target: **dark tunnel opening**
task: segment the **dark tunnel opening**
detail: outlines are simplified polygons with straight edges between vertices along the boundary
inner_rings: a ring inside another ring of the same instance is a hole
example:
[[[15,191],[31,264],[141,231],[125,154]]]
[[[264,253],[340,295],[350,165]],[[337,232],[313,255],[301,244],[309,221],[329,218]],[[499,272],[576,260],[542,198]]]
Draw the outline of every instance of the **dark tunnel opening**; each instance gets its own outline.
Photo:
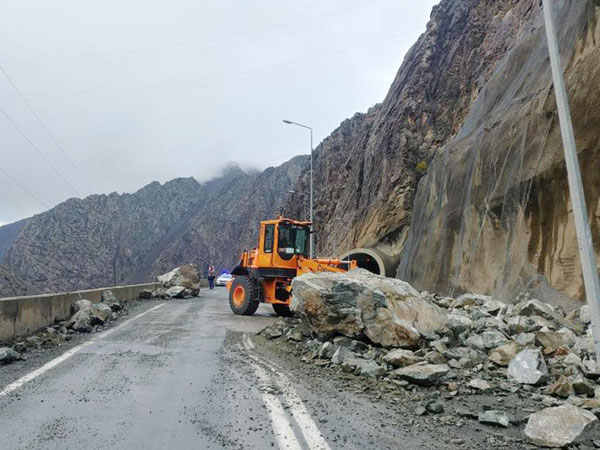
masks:
[[[379,275],[381,274],[381,269],[379,264],[374,257],[365,253],[355,253],[349,255],[349,259],[357,262],[358,267]]]

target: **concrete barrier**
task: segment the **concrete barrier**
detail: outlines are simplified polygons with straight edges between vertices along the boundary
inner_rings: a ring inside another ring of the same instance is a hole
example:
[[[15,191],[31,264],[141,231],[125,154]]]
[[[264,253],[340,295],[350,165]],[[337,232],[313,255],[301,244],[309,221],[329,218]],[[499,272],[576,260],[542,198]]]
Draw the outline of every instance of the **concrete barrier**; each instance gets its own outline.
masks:
[[[126,302],[138,298],[141,291],[146,289],[153,290],[161,284],[158,283],[143,284],[111,287],[62,293],[17,297],[0,298],[0,343],[10,342],[16,337],[29,335],[54,324],[58,321],[70,318],[72,304],[80,299],[87,299],[94,303],[100,302],[103,292],[110,289],[121,302]]]

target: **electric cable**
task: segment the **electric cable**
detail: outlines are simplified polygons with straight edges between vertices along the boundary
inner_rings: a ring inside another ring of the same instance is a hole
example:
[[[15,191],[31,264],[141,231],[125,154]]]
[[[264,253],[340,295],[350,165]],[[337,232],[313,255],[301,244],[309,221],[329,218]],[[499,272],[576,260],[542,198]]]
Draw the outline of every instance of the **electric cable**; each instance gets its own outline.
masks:
[[[318,15],[306,17],[257,29],[243,31],[229,35],[224,35],[206,39],[198,39],[167,44],[118,50],[112,51],[94,53],[74,55],[57,58],[49,57],[30,59],[36,61],[44,61],[60,59],[83,59],[137,53],[203,44],[208,44],[221,41],[234,39],[251,35],[272,31],[290,26],[308,22],[349,12],[355,10],[364,8],[380,2],[382,0],[374,0],[357,5],[347,8],[333,11]]]
[[[2,66],[0,66],[0,70],[9,82],[15,91],[31,112],[41,126],[56,146],[78,174],[83,180],[91,191],[94,192],[94,190],[88,181],[81,172],[64,149],[58,142],[54,136],[43,122],[39,116],[21,92],[13,81],[9,76]]]
[[[120,87],[112,89],[95,89],[67,92],[69,91],[41,92],[35,93],[35,95],[76,95],[101,94],[134,91],[144,91],[165,88],[192,86],[204,86],[211,82],[241,77],[260,75],[263,72],[318,60],[324,58],[369,46],[394,38],[407,33],[411,33],[418,30],[408,30],[387,35],[375,40],[349,47],[334,50],[314,56],[258,68],[236,73],[231,73],[221,74],[209,77],[166,83],[159,83],[151,85],[137,85]]]
[[[1,172],[14,183],[25,192],[38,202],[45,208],[49,211],[50,207],[34,194],[26,188],[14,178],[10,175],[3,169],[0,166],[0,172]]]
[[[38,148],[27,136],[16,124],[4,110],[0,106],[0,111],[11,124],[21,135],[30,145],[36,152],[53,170],[65,183],[67,185],[75,192],[77,196],[81,196],[77,190],[73,186],[60,172],[46,157]]]

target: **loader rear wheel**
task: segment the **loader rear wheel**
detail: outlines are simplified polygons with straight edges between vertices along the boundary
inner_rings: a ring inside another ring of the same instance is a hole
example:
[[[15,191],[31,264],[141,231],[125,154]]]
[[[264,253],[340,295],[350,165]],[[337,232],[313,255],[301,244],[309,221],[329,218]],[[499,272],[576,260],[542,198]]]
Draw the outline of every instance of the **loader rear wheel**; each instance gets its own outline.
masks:
[[[273,303],[272,306],[274,310],[274,311],[278,316],[287,317],[293,316],[293,312],[290,310],[289,305],[283,304],[277,304]]]
[[[253,298],[253,287],[252,282],[248,276],[236,276],[233,281],[229,293],[229,302],[231,310],[238,315],[253,315],[259,306],[259,302]]]

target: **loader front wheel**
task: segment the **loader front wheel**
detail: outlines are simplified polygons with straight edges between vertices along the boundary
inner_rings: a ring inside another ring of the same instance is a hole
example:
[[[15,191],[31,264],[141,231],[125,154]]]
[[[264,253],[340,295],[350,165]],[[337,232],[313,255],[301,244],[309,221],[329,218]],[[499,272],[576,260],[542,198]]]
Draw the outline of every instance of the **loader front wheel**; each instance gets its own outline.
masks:
[[[279,316],[284,317],[288,317],[293,316],[293,312],[290,310],[289,305],[283,304],[279,304],[273,303],[272,306],[275,313]]]
[[[229,302],[231,310],[238,315],[253,315],[259,306],[259,302],[253,298],[253,287],[252,282],[248,276],[236,276],[231,285],[229,292]]]

